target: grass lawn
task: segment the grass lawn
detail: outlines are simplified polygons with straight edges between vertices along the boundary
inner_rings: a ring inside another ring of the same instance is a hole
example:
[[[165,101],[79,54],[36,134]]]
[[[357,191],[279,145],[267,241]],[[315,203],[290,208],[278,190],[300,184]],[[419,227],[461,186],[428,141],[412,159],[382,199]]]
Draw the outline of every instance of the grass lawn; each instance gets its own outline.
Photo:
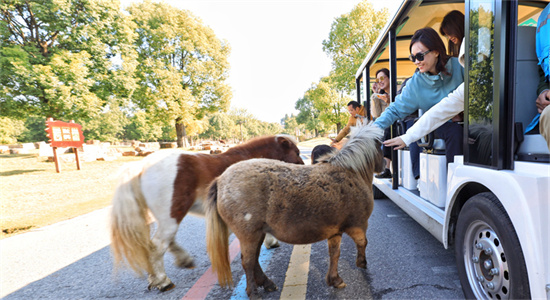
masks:
[[[16,155],[0,154],[0,239],[40,227],[76,217],[110,205],[112,196],[117,180],[118,171],[125,163],[144,159],[140,157],[120,157],[113,161],[103,161],[81,162],[81,170],[76,170],[76,163],[60,163],[61,172],[56,174],[54,162],[47,162],[45,157],[39,157],[37,153]],[[298,144],[302,146],[312,148],[319,144],[329,144],[330,140],[326,138],[316,138]],[[75,154],[64,154],[70,156]]]
[[[141,157],[120,157],[116,160],[110,161],[81,162],[81,170],[76,170],[76,162],[64,163],[60,162],[61,172],[56,174],[54,162],[47,162],[45,157],[40,157],[36,154],[17,155],[1,154],[0,159],[0,227],[1,231],[0,238],[4,238],[22,232],[72,218],[110,205],[112,195],[116,182],[116,176],[120,167],[127,162],[141,160]]]

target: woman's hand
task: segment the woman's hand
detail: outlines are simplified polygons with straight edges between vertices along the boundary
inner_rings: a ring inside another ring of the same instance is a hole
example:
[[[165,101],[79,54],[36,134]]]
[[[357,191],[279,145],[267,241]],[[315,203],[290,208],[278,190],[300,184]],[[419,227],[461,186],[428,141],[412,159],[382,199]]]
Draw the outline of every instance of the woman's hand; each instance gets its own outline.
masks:
[[[376,82],[374,83],[372,88],[374,93],[378,94],[379,92],[379,84]]]
[[[403,149],[406,145],[400,137],[395,137],[397,138],[390,139],[383,142],[383,144],[387,147],[391,147],[395,146],[395,150]]]
[[[386,92],[385,94],[380,94],[379,93],[378,98],[382,100],[386,103],[389,104],[390,100],[389,102],[389,96]]]
[[[541,93],[536,100],[536,105],[538,112],[538,113],[542,113],[542,112],[546,107],[546,106],[550,105],[550,90],[546,90],[542,92]]]

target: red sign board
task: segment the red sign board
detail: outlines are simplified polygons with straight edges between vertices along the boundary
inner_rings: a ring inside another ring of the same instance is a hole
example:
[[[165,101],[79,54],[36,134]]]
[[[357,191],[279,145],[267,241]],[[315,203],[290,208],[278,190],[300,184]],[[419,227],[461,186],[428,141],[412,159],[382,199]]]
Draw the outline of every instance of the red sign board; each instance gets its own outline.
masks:
[[[46,126],[47,136],[52,147],[81,147],[84,142],[84,138],[81,125],[77,124],[72,121],[70,123],[59,121],[53,121],[53,119],[48,119],[46,122]]]

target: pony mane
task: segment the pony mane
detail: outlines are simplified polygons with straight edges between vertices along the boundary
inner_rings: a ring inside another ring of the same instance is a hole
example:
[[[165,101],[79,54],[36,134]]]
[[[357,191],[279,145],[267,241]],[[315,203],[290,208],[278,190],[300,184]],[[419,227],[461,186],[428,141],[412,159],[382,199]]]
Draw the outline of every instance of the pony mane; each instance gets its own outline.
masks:
[[[365,178],[368,178],[368,174],[372,173],[374,169],[376,160],[382,158],[378,157],[381,145],[380,146],[384,131],[380,128],[371,122],[366,125],[359,127],[352,127],[351,133],[351,137],[341,150],[330,155],[328,161],[330,164],[352,170]]]

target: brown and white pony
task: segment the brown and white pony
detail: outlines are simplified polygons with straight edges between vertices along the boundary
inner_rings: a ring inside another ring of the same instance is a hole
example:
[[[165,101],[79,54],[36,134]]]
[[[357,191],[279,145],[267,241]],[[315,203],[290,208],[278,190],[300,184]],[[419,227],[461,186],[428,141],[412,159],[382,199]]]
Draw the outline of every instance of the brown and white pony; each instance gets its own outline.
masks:
[[[111,246],[116,266],[125,260],[131,268],[139,274],[148,273],[149,289],[154,288],[164,291],[171,289],[174,285],[165,273],[163,256],[168,249],[175,257],[177,266],[184,268],[194,267],[193,258],[176,243],[174,239],[180,223],[188,212],[204,215],[202,202],[206,198],[208,185],[228,167],[237,162],[253,158],[268,158],[296,164],[304,164],[295,140],[283,135],[258,138],[230,149],[224,153],[216,155],[204,154],[187,154],[180,152],[161,152],[148,156],[142,161],[129,164],[122,173],[112,201],[111,230]],[[157,222],[157,230],[151,240],[148,212],[152,213]],[[277,240],[267,241],[267,246],[277,246]]]
[[[320,164],[302,166],[276,161],[253,159],[235,164],[227,169],[222,175],[212,182],[206,204],[207,236],[207,250],[211,260],[213,271],[217,272],[220,285],[224,286],[232,283],[228,249],[229,229],[234,232],[240,243],[242,263],[246,276],[247,282],[246,292],[250,298],[258,297],[257,286],[263,286],[265,291],[273,291],[278,288],[263,272],[258,261],[262,240],[266,234],[271,234],[281,241],[292,244],[308,244],[327,239],[329,248],[330,260],[326,281],[329,286],[343,289],[346,285],[338,274],[337,266],[340,253],[340,243],[343,232],[347,234],[355,241],[357,248],[356,266],[366,268],[365,250],[367,245],[366,232],[369,218],[372,212],[374,203],[372,188],[373,173],[384,171],[384,162],[381,147],[382,130],[374,125],[360,127],[340,151],[334,151],[320,158]]]

